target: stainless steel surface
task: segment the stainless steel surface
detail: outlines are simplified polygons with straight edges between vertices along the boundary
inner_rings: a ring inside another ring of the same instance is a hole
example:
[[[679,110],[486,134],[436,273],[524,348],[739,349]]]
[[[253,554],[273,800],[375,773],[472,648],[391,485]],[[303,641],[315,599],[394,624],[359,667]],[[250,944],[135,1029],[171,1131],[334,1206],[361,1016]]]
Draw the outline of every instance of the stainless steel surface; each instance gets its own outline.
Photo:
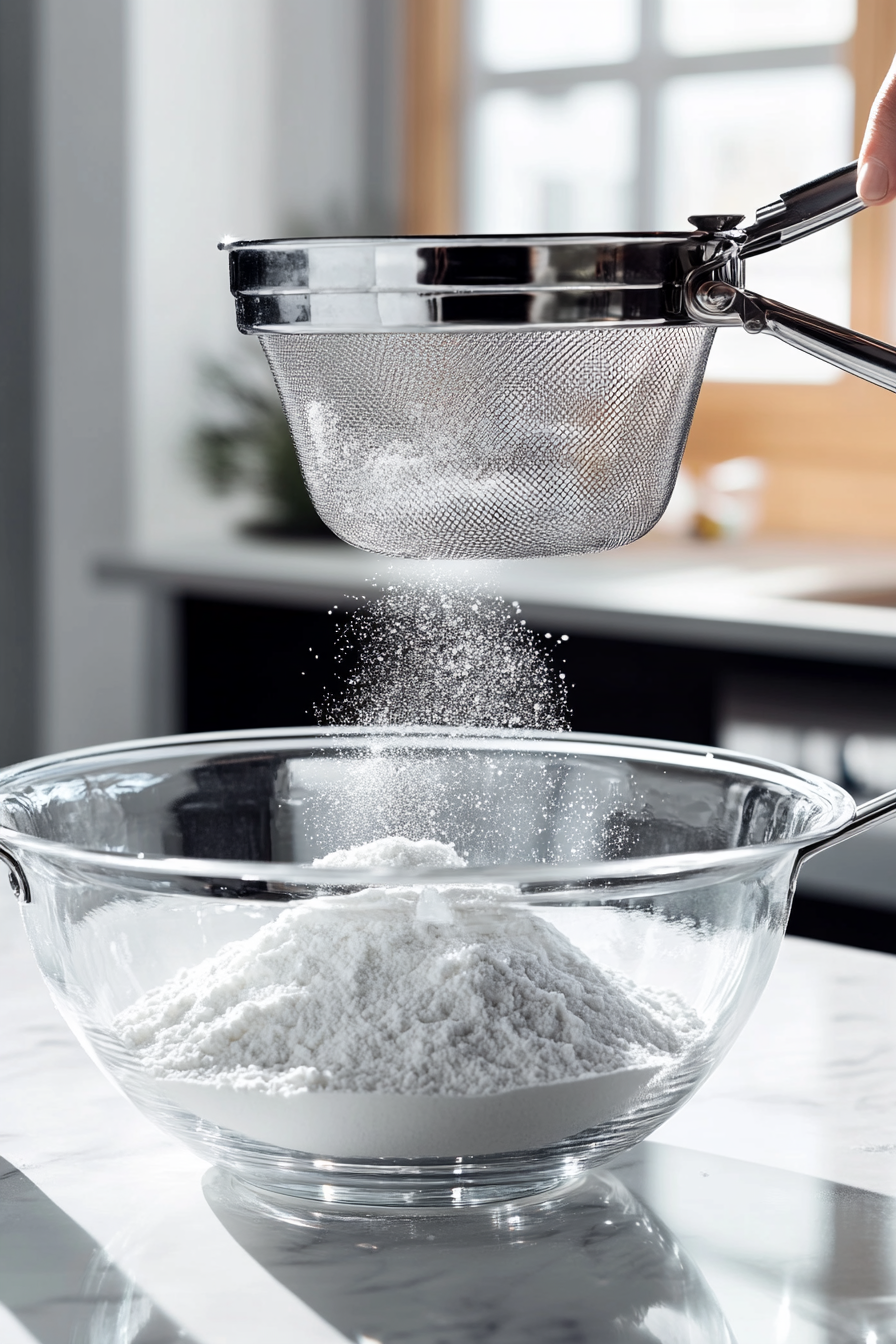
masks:
[[[306,240],[226,243],[239,328],[260,336],[279,388],[312,497],[330,529],[355,546],[400,556],[502,557],[577,553],[619,547],[646,533],[660,517],[671,493],[703,375],[709,342],[688,339],[693,328],[741,325],[750,333],[766,333],[871,382],[896,391],[896,349],[744,289],[744,260],[825,227],[861,209],[854,163],[789,191],[757,212],[756,222],[743,229],[738,215],[693,216],[691,234]]]
[[[845,218],[864,207],[855,190],[856,163],[791,190],[758,211],[755,223],[740,229],[742,215],[690,216],[695,232],[591,235],[453,236],[422,238],[351,238],[241,241],[225,240],[239,328],[244,332],[299,331],[407,331],[593,324],[672,325],[705,320],[708,311],[689,312],[684,303],[684,285],[697,271],[742,287],[743,259],[778,247]]]
[[[769,251],[847,218],[865,207],[857,193],[857,160],[847,165],[784,193],[774,201],[757,209],[755,222],[744,229],[747,240],[740,251],[745,258]]]
[[[707,240],[686,233],[622,234],[593,237],[534,236],[530,237],[363,238],[229,243],[231,289],[235,297],[238,327],[244,332],[301,332],[410,331],[592,324],[659,325],[688,323],[681,302],[681,277],[691,266],[690,251],[702,262]]]
[[[531,556],[600,550],[630,542],[648,531],[665,511],[685,445],[714,329],[708,327],[668,326],[660,328],[513,330],[499,332],[369,333],[267,333],[260,336],[288,416],[308,486],[321,517],[336,534],[364,549],[406,556]]]
[[[688,312],[696,319],[716,325],[742,325],[751,334],[768,333],[797,349],[821,359],[837,368],[896,392],[896,348],[874,338],[869,337],[760,295],[717,280],[695,284],[706,268],[700,268],[689,277],[685,287],[685,301]]]

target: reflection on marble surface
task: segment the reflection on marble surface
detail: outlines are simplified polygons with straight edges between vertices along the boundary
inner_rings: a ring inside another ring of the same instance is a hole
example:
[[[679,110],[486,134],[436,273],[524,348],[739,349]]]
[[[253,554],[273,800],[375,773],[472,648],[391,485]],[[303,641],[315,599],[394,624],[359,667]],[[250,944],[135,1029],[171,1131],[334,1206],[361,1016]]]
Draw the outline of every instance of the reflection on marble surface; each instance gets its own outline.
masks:
[[[733,1337],[707,1284],[668,1230],[609,1172],[591,1172],[550,1197],[537,1197],[466,1211],[360,1212],[295,1200],[260,1204],[226,1174],[213,1169],[203,1182],[210,1206],[239,1243],[271,1273],[350,1339],[389,1344],[448,1344],[459,1341],[621,1344],[733,1344]]]
[[[716,1294],[739,1344],[896,1344],[896,1198],[755,1164],[649,1143],[614,1161],[613,1169],[621,1179],[671,1225],[678,1240],[699,1267]]]
[[[210,1205],[228,1231],[267,1271],[349,1339],[389,1344],[453,1344],[462,1341],[567,1341],[574,1344],[785,1344],[896,1344],[896,1199],[766,1167],[649,1143],[552,1195],[464,1212],[406,1213],[352,1212],[309,1202],[254,1197],[223,1172],[208,1172],[203,1185]]]
[[[41,1344],[161,1344],[189,1341],[190,1337],[158,1308],[136,1283],[115,1266],[94,1239],[13,1166],[0,1157],[0,1306]]]
[[[827,1344],[896,1344],[896,1199],[754,1164],[648,1143],[551,1195],[465,1211],[365,1212],[250,1194],[220,1170],[207,1172],[203,1183],[213,1222],[238,1253],[257,1264],[271,1290],[285,1290],[324,1332],[362,1344],[451,1344],[531,1340],[567,1344]],[[113,1258],[121,1242],[104,1248],[17,1169],[0,1160],[0,1340],[18,1344],[166,1344],[218,1338],[208,1317],[196,1334],[165,1312]],[[253,1339],[266,1339],[271,1293],[262,1291],[252,1301]],[[158,1253],[165,1231],[161,1208],[149,1211]],[[291,1338],[318,1339],[314,1328]],[[185,1277],[196,1267],[181,1263]]]

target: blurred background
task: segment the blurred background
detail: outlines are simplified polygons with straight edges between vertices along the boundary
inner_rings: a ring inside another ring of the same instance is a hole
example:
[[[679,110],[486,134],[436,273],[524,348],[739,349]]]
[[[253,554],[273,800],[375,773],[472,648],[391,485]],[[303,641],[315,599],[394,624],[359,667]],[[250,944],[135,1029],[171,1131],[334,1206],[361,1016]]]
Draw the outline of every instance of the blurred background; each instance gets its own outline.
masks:
[[[896,5],[888,0],[305,0],[0,0],[0,483],[0,760],[169,729],[237,726],[312,716],[309,705],[289,714],[303,655],[329,639],[318,605],[305,595],[271,597],[227,582],[270,533],[299,574],[295,533],[319,537],[253,341],[237,335],[219,238],[333,234],[687,229],[688,214],[753,211],[783,190],[848,161],[856,153],[871,101],[896,49]],[[817,555],[860,544],[896,561],[896,398],[773,341],[719,332],[687,449],[685,487],[666,545],[734,533],[813,546]],[[871,734],[875,785],[896,778],[896,625],[887,652],[867,658],[820,644],[808,660],[691,646],[684,637],[578,641],[576,726],[747,744],[861,786],[857,734]],[[876,210],[749,264],[749,286],[874,335],[894,340],[893,212]],[[140,556],[144,580],[186,553],[206,554],[218,588],[109,581],[117,562]],[[667,694],[653,693],[661,665]]]

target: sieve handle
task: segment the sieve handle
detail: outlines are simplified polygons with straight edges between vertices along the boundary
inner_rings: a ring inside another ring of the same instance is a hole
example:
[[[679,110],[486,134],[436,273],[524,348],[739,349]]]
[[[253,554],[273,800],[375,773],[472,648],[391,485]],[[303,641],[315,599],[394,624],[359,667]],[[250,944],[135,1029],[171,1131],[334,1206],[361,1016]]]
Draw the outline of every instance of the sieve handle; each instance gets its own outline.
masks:
[[[783,193],[774,201],[757,209],[755,222],[744,229],[746,241],[738,248],[743,259],[770,251],[848,217],[865,207],[857,192],[857,160],[818,178]]]
[[[701,267],[690,275],[685,284],[685,306],[690,317],[700,323],[716,325],[741,325],[750,334],[769,333],[793,347],[891,391],[896,391],[896,348],[882,341],[856,332],[766,297],[719,280],[701,280],[708,267]]]
[[[896,348],[880,340],[864,335],[749,291],[739,291],[744,329],[753,334],[767,332],[795,348],[818,358],[840,369],[891,391],[896,391]]]

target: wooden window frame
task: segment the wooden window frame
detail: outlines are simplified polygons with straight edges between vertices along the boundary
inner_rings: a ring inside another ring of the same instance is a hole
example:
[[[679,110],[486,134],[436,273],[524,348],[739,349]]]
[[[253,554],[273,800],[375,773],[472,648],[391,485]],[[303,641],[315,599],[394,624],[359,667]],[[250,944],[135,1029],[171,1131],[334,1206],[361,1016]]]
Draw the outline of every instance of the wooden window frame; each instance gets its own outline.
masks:
[[[831,384],[815,385],[706,382],[700,394],[685,461],[698,474],[714,461],[741,455],[759,455],[770,468],[764,527],[772,532],[896,541],[896,397],[855,377],[843,376]],[[406,0],[404,228],[409,234],[449,234],[458,231],[463,0]],[[893,340],[896,274],[893,263],[895,219],[888,208],[863,211],[852,222],[852,327],[885,340]],[[896,4],[891,0],[858,0],[857,25],[850,52],[855,84],[856,153],[873,99],[896,50]]]

